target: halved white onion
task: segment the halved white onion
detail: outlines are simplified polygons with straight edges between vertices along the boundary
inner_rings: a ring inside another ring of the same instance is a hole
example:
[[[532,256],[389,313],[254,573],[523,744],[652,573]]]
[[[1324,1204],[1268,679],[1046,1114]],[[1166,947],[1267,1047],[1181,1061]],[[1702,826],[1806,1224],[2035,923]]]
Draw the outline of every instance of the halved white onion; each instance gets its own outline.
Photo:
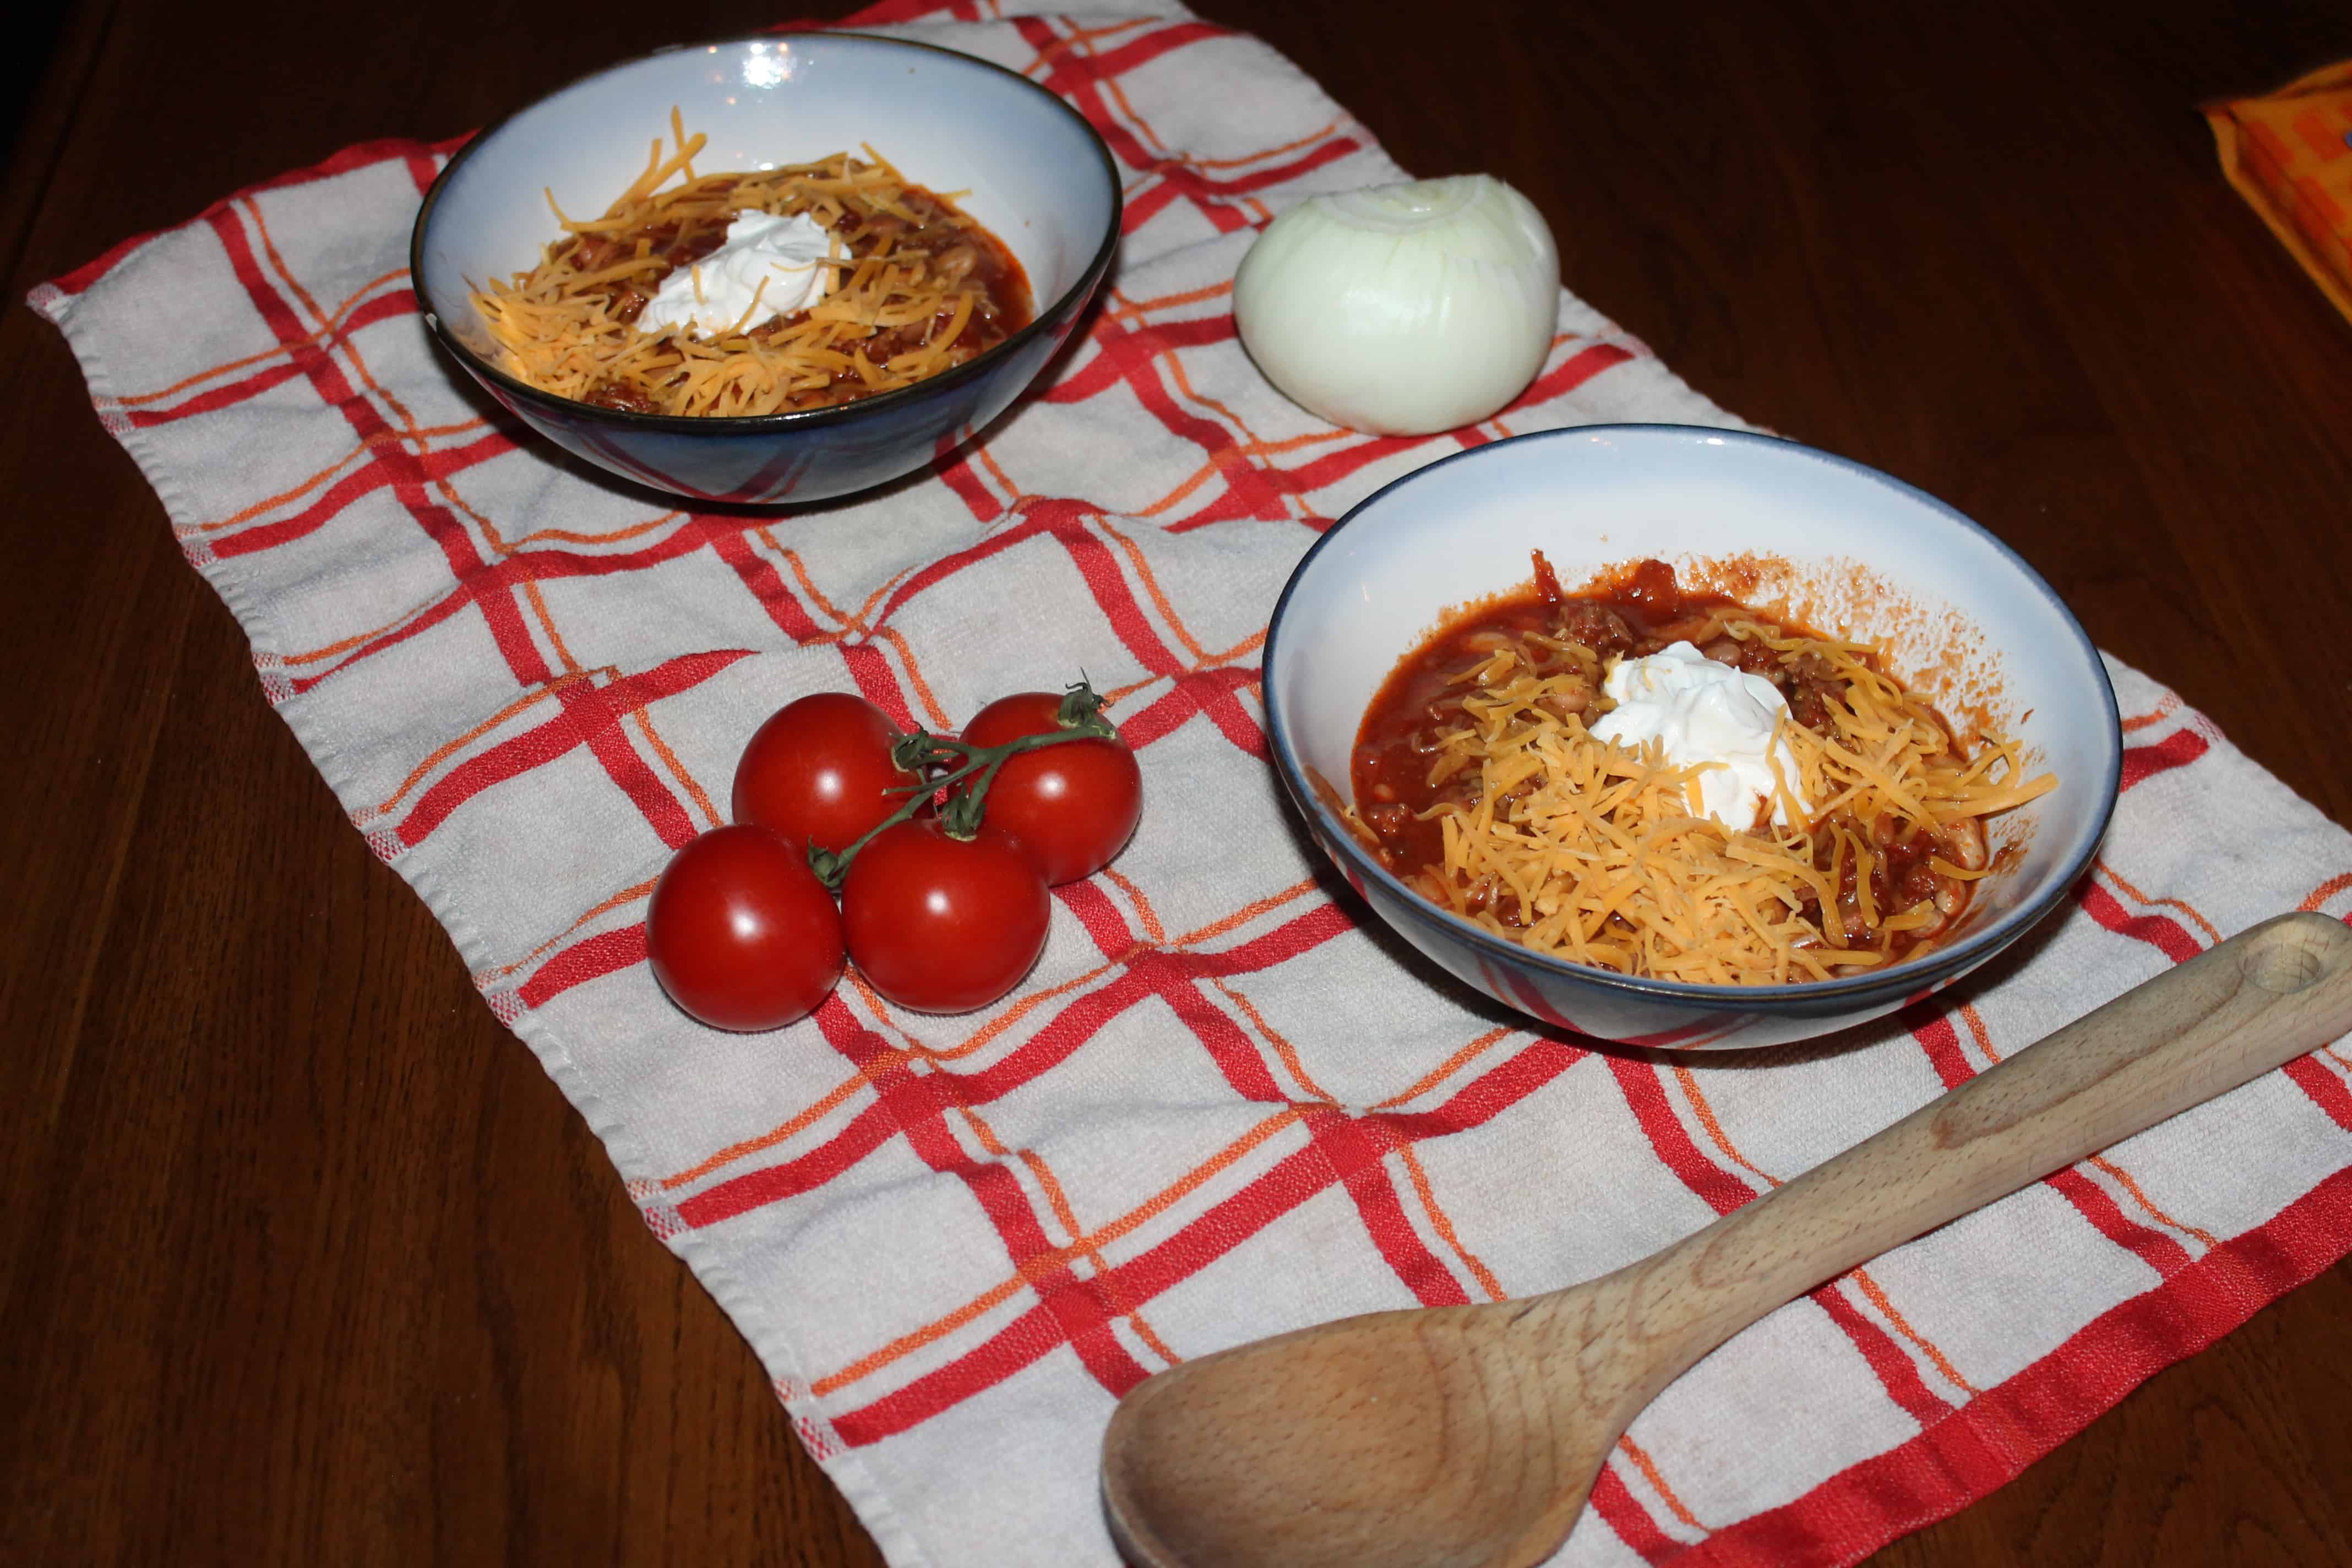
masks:
[[[1558,320],[1559,276],[1557,248],[1542,216],[1524,195],[1492,175],[1479,174],[1380,185],[1307,199],[1270,224],[1244,258],[1234,281],[1234,308],[1243,344],[1272,384],[1306,408],[1333,423],[1375,434],[1419,435],[1472,424],[1499,411],[1530,384],[1546,356]]]

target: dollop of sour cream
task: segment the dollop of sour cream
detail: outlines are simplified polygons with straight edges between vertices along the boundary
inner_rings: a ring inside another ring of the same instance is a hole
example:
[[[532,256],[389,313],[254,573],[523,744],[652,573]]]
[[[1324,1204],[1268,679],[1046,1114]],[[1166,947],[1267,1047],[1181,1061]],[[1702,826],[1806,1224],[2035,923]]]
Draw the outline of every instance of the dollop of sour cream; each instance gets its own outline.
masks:
[[[636,321],[640,330],[654,333],[683,328],[698,337],[717,334],[742,322],[749,327],[772,317],[806,311],[822,299],[831,284],[833,268],[820,265],[831,253],[830,233],[804,214],[783,216],[756,211],[740,213],[731,223],[720,247],[696,263],[674,268]],[[754,321],[744,319],[756,308],[759,313]]]
[[[1602,689],[1618,706],[1588,727],[1592,737],[1638,751],[1649,742],[1659,742],[1669,766],[1705,769],[1696,777],[1703,813],[1738,832],[1755,826],[1759,808],[1769,804],[1772,823],[1787,825],[1788,807],[1776,792],[1773,763],[1777,760],[1787,792],[1805,809],[1796,758],[1785,739],[1775,739],[1778,723],[1790,713],[1785,698],[1769,679],[1707,658],[1688,641],[1677,641],[1654,656],[1622,659],[1608,673]]]

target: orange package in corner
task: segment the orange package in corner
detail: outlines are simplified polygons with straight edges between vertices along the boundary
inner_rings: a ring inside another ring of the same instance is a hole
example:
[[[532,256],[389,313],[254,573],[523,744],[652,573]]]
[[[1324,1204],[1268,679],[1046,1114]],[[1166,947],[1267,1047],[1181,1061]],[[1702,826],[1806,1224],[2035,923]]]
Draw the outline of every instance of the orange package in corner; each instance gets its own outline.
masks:
[[[2352,60],[2323,68],[2267,96],[2205,105],[2226,176],[2347,318],[2352,321]]]

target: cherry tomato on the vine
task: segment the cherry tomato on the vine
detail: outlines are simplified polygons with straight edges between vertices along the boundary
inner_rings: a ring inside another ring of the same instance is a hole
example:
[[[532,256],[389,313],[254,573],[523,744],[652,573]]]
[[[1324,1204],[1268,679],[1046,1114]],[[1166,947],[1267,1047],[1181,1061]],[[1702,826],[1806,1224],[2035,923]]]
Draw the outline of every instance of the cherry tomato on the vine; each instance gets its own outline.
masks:
[[[756,731],[739,762],[733,783],[732,809],[735,821],[755,823],[836,854],[877,826],[902,804],[917,777],[896,767],[891,750],[902,734],[879,708],[854,693],[821,692],[801,698],[778,710]]]
[[[833,988],[845,968],[845,944],[840,913],[797,844],[761,826],[739,824],[708,831],[677,852],[654,888],[646,916],[647,955],[658,983],[682,1011],[713,1027],[741,1031],[774,1029],[811,1013]]]
[[[983,833],[1006,833],[1023,847],[1050,886],[1090,876],[1112,860],[1133,833],[1141,811],[1141,776],[1133,753],[1119,740],[1089,738],[1040,748],[1008,758],[985,795]],[[1063,698],[1055,693],[1023,692],[1002,698],[982,710],[965,727],[961,739],[974,746],[997,746],[1024,736],[1055,732]]]
[[[882,996],[917,1012],[960,1013],[983,1006],[1005,994],[1034,964],[1045,945],[1051,905],[1042,879],[1015,846],[988,836],[967,841],[950,837],[937,819],[918,818],[892,826],[866,845],[853,860],[842,888],[842,906],[848,949],[859,973]]]

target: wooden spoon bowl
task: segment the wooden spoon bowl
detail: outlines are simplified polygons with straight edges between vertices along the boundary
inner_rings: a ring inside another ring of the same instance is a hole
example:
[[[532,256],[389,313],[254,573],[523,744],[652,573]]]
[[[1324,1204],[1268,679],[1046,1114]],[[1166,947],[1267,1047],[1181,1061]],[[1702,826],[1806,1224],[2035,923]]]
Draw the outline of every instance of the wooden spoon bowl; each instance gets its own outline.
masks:
[[[1623,1429],[1668,1383],[1735,1332],[1826,1279],[2352,1031],[2352,930],[2321,915],[2298,913],[2266,921],[2121,996],[1861,1143],[1651,1258],[1591,1281],[1517,1302],[1377,1313],[1314,1327],[1171,1367],[1129,1393],[1104,1437],[1102,1488],[1108,1522],[1123,1553],[1144,1568],[1444,1568],[1538,1563],[1560,1546]]]
[[[1538,1560],[1568,1532],[1615,1437],[1641,1406],[1604,1353],[1591,1369],[1547,1367],[1539,1342],[1483,1307],[1376,1313],[1242,1346],[1150,1380],[1121,1404],[1105,1452],[1104,1493],[1115,1536],[1132,1561],[1150,1565],[1266,1563],[1434,1568]],[[1252,1539],[1237,1553],[1228,1533],[1245,1519]],[[1550,1297],[1524,1305],[1542,1312]]]

